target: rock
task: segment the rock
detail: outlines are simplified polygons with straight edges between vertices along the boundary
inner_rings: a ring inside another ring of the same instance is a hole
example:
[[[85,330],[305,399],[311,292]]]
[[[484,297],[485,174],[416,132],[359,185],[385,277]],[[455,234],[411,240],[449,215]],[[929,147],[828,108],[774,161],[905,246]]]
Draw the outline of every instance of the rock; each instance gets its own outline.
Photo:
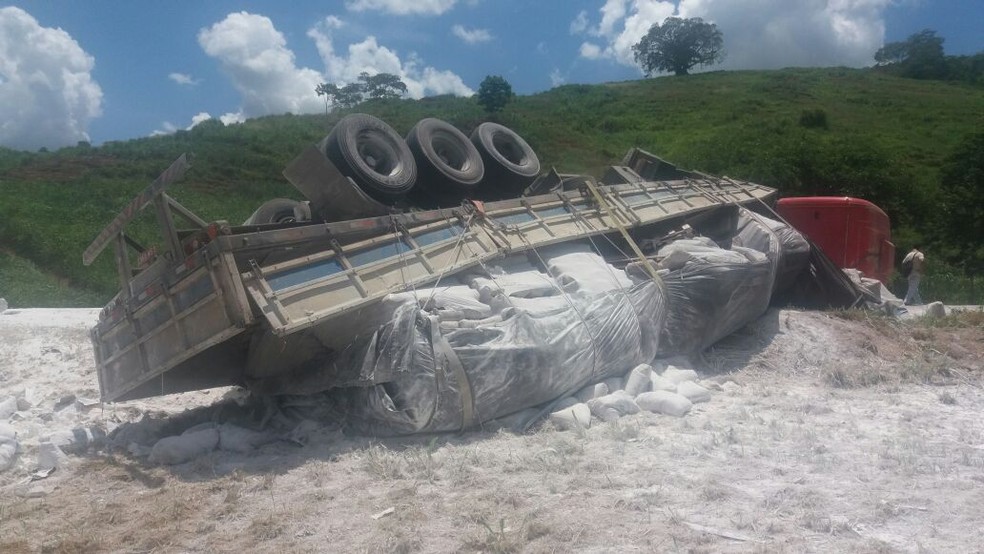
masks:
[[[647,364],[640,364],[628,373],[625,382],[625,391],[629,396],[634,397],[644,392],[650,390],[651,385],[652,367]]]
[[[32,387],[25,388],[17,394],[18,408],[21,411],[25,411],[40,405],[43,400],[43,395],[36,389]]]
[[[636,402],[640,409],[656,413],[669,415],[677,417],[681,417],[690,411],[692,407],[691,401],[679,394],[660,390],[641,394],[636,398]]]
[[[622,378],[616,377],[605,379],[603,382],[608,389],[608,393],[610,394],[624,389],[624,383]]]
[[[946,310],[942,302],[936,301],[938,302],[933,302],[927,305],[925,315],[931,318],[941,318],[946,316]]]
[[[624,391],[620,390],[595,399],[590,400],[587,404],[592,414],[606,422],[611,421],[625,415],[638,413],[639,408],[633,398]]]
[[[16,459],[17,453],[19,448],[19,444],[16,438],[16,432],[13,427],[4,423],[0,422],[0,473],[12,467]]]
[[[81,397],[76,398],[76,407],[81,410],[87,410],[92,408],[101,406],[101,401],[96,399],[87,398]]]
[[[680,369],[671,365],[663,372],[662,377],[676,384],[686,381],[694,381],[698,380],[698,376],[695,370],[689,369]]]
[[[0,420],[6,420],[18,410],[17,401],[16,397],[12,396],[8,396],[0,401]]]
[[[40,485],[31,485],[29,486],[18,488],[16,494],[22,498],[33,499],[45,497],[49,491],[44,487]]]
[[[61,397],[54,405],[52,410],[58,411],[65,408],[69,406],[74,406],[77,397],[73,394],[69,394]]]
[[[576,393],[575,397],[581,402],[586,402],[594,398],[597,398],[605,395],[609,393],[607,385],[604,382],[586,386]]]
[[[657,391],[662,390],[672,392],[676,392],[677,384],[672,381],[654,373],[651,377],[651,385],[650,387],[652,391]]]
[[[591,410],[586,403],[576,403],[576,404],[554,412],[550,414],[549,420],[558,430],[570,430],[578,428],[586,428],[590,427],[591,415]]]
[[[65,465],[67,461],[67,455],[57,446],[48,441],[44,441],[39,444],[39,448],[37,465],[38,469],[42,471],[56,469]]]
[[[698,403],[710,401],[710,392],[705,388],[691,381],[684,381],[677,386],[677,394],[685,397],[693,403]]]
[[[160,440],[153,446],[149,458],[149,462],[169,465],[184,463],[214,450],[219,445],[219,431],[214,428],[210,428],[177,436],[166,437]]]

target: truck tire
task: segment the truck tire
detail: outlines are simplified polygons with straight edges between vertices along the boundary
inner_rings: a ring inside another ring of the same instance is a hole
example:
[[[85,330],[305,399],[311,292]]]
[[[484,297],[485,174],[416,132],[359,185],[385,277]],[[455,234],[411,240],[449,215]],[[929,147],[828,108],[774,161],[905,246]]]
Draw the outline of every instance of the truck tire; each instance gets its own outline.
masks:
[[[404,141],[391,127],[381,120],[368,114],[352,114],[339,121],[322,142],[321,149],[342,174],[353,179],[367,194],[384,203],[390,203],[403,197],[416,184],[417,168],[412,154]]]
[[[305,212],[308,208],[301,202],[294,200],[281,198],[277,198],[268,201],[261,205],[242,225],[252,225],[286,223],[305,220],[304,216]],[[308,214],[307,221],[310,217]]]
[[[470,139],[480,153],[484,162],[486,175],[483,184],[485,195],[494,194],[493,190],[510,195],[519,195],[536,177],[540,170],[540,163],[534,151],[517,133],[502,125],[491,122],[481,123],[472,133]]]
[[[465,134],[447,122],[434,118],[427,118],[420,121],[411,129],[406,138],[407,144],[415,159],[419,173],[417,188],[426,190],[429,195],[442,200],[447,204],[457,204],[463,198],[473,195],[483,178],[485,173],[483,160],[479,152]]]

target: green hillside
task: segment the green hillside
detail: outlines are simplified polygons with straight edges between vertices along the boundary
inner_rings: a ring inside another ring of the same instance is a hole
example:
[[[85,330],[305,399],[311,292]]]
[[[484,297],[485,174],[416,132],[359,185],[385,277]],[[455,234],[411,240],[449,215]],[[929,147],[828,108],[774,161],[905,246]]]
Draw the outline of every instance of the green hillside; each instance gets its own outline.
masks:
[[[947,239],[934,216],[942,165],[967,137],[984,129],[984,87],[903,79],[868,70],[830,68],[753,72],[724,72],[600,85],[569,85],[531,96],[518,97],[495,119],[519,132],[537,151],[545,168],[554,165],[561,171],[599,174],[604,166],[617,162],[629,147],[640,146],[685,167],[750,180],[779,188],[785,194],[850,194],[872,200],[890,212],[900,251],[918,241],[945,249]],[[137,193],[184,151],[195,154],[192,171],[170,193],[207,220],[243,221],[261,202],[273,197],[299,197],[281,175],[282,168],[306,146],[320,139],[343,112],[328,115],[264,117],[226,128],[214,120],[172,135],[35,153],[0,150],[0,295],[15,305],[89,305],[109,298],[117,289],[109,255],[91,268],[81,266],[81,252],[104,225]],[[354,110],[378,115],[404,134],[422,117],[440,117],[468,131],[486,118],[473,99],[436,97],[419,100],[371,101]]]

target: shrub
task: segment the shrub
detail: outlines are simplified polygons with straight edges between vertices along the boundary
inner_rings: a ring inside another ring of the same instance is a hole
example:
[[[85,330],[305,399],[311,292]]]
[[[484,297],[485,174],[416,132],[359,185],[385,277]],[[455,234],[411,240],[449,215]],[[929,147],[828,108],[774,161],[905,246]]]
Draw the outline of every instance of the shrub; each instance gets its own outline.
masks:
[[[799,120],[800,126],[807,128],[828,129],[828,122],[826,113],[823,109],[804,110],[802,111]]]

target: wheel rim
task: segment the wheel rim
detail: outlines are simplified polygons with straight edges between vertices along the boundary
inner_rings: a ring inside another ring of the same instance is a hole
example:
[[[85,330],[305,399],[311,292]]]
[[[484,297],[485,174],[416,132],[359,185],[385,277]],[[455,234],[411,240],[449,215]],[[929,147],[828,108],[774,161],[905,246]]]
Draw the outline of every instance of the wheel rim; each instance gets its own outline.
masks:
[[[437,131],[432,135],[431,146],[435,155],[439,159],[446,165],[451,168],[460,171],[467,171],[471,166],[468,154],[461,144],[461,140],[450,133],[443,131]]]
[[[499,153],[504,158],[511,163],[517,165],[523,165],[528,161],[524,151],[510,135],[500,132],[493,132],[491,139],[492,145],[495,151]]]
[[[356,148],[360,159],[370,170],[381,175],[394,176],[402,170],[399,153],[397,148],[386,134],[374,129],[367,129],[359,132],[356,136]]]

